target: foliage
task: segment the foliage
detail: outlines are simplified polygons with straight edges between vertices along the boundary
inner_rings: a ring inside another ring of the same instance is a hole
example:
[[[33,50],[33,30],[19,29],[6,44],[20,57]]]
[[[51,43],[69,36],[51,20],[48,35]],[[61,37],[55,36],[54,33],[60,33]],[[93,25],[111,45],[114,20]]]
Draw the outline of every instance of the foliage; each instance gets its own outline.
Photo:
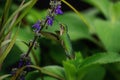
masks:
[[[14,80],[19,79],[22,72],[27,71],[28,67],[30,69],[25,76],[25,80],[82,80],[120,80],[120,52],[120,32],[119,28],[120,24],[120,0],[114,2],[111,0],[84,0],[84,2],[93,6],[92,9],[89,9],[82,12],[77,11],[74,7],[67,2],[67,0],[60,0],[64,3],[74,11],[63,12],[65,14],[54,16],[54,23],[49,23],[48,25],[44,26],[40,33],[34,32],[31,26],[38,20],[42,21],[41,19],[46,17],[46,10],[41,11],[32,6],[36,5],[37,0],[33,0],[27,1],[24,0],[20,1],[20,5],[18,5],[11,0],[2,1],[6,4],[0,6],[5,8],[3,10],[0,8],[0,50],[0,80]],[[15,75],[11,75],[11,70],[19,65],[19,61],[22,53],[27,53],[32,45],[31,39],[34,39],[37,35],[37,41],[40,46],[36,45],[35,47],[33,44],[31,51],[30,50],[31,65],[25,65],[17,69]],[[42,27],[41,25],[38,26]],[[56,8],[59,9],[61,8]]]

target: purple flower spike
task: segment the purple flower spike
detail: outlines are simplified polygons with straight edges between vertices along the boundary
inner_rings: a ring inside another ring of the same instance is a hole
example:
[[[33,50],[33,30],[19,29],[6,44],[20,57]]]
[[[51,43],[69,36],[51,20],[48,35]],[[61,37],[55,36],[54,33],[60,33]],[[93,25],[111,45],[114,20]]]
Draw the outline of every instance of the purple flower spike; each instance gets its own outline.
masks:
[[[31,64],[30,60],[27,60],[26,63],[26,65],[31,65]],[[29,67],[28,66],[27,71],[30,71],[32,69]]]
[[[24,63],[22,59],[20,59],[18,66],[18,68],[21,68],[22,67]]]
[[[50,26],[52,26],[53,22],[53,17],[47,16],[47,24]]]
[[[40,23],[40,21],[39,21],[33,25],[32,28],[36,29],[35,30],[35,32],[39,32],[41,28]]]
[[[26,61],[26,65],[31,65],[31,62],[30,61]]]
[[[55,10],[55,14],[63,14],[63,10],[62,12],[61,7],[59,4]]]

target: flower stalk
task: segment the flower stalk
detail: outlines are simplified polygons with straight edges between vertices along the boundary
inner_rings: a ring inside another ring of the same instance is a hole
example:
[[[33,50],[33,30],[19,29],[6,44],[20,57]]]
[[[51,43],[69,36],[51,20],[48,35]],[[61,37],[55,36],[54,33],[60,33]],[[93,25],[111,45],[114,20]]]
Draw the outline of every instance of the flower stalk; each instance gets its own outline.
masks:
[[[61,1],[59,0],[50,0],[50,9],[48,11],[48,15],[47,15],[45,20],[43,20],[39,21],[32,26],[34,28],[35,36],[32,42],[32,43],[29,48],[26,54],[26,56],[28,56],[35,44],[35,41],[36,43],[39,36],[40,38],[40,34],[43,28],[47,25],[48,26],[52,26],[54,21],[54,17],[57,15],[59,15],[63,14],[63,11],[61,9]],[[47,27],[46,26],[46,28],[47,28]]]
[[[36,47],[37,44],[36,43],[38,39],[41,35],[40,34],[44,27],[48,28],[45,26],[52,26],[54,21],[54,18],[55,16],[61,14],[59,15],[63,14],[62,10],[61,9],[61,1],[59,0],[50,0],[50,6],[51,6],[49,10],[48,9],[48,14],[45,19],[44,19],[40,21],[39,21],[32,26],[33,30],[34,28],[35,35],[33,41],[32,39],[32,43],[31,41],[28,49],[28,51],[24,54],[22,54],[18,65],[18,68],[15,69],[17,69],[27,65],[30,65],[31,64],[31,60],[29,56],[30,53],[33,47]],[[28,70],[24,70],[18,75],[20,76],[16,78],[19,80],[25,80],[24,76],[25,78],[25,76],[28,72]],[[16,71],[14,71],[12,72],[16,74]]]

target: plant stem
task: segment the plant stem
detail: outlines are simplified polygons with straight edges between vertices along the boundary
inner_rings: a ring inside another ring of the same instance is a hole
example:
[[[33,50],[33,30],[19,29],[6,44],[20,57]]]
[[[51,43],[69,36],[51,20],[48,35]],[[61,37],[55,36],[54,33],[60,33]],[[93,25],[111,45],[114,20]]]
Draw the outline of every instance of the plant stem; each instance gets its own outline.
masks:
[[[38,36],[35,36],[32,42],[32,43],[29,48],[26,54],[26,58],[28,56],[32,49],[35,43],[38,38]]]
[[[26,54],[26,58],[28,56],[35,44],[35,43],[37,40],[39,36],[37,34],[39,34],[42,30],[46,24],[48,19],[46,19],[44,24],[41,28],[41,30],[37,33],[35,34],[37,35],[35,35],[31,45],[30,46]]]

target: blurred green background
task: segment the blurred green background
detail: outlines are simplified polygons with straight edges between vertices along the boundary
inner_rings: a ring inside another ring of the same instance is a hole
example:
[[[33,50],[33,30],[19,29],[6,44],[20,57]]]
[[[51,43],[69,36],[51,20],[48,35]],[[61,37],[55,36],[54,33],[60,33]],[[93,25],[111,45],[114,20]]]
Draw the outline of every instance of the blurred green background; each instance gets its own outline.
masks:
[[[58,24],[59,22],[67,25],[68,27],[68,31],[74,51],[75,52],[80,52],[84,58],[94,55],[98,53],[107,53],[111,52],[119,54],[120,52],[120,1],[118,0],[65,0],[67,1],[73,5],[77,10],[79,10],[82,15],[85,19],[87,21],[88,25],[85,24],[82,19],[79,18],[77,14],[72,11],[68,6],[63,3],[62,9],[64,13],[65,14],[56,16],[55,19],[54,23],[52,27],[48,27],[48,29],[43,31],[46,31],[54,33],[55,33],[56,30],[59,30],[59,26]],[[9,74],[11,70],[13,67],[17,67],[19,59],[20,59],[20,54],[24,53],[26,52],[28,48],[26,44],[24,43],[29,43],[29,42],[32,38],[33,40],[34,34],[33,30],[31,26],[36,22],[46,17],[47,13],[47,9],[49,8],[49,0],[39,0],[36,4],[25,16],[22,20],[19,32],[15,44],[6,58],[2,65],[2,68],[0,72],[0,75],[5,74]],[[34,65],[38,65],[42,67],[50,65],[54,65],[63,66],[63,61],[67,60],[66,59],[65,53],[63,48],[62,48],[60,44],[43,36],[44,37],[40,38],[38,42],[39,42],[40,46],[36,49],[33,50],[30,55],[32,59],[32,61]],[[112,63],[105,65],[96,65],[91,68],[83,79],[84,80],[120,80],[120,64],[119,62],[117,63]],[[13,0],[9,12],[9,16],[17,9],[21,2],[21,0]],[[28,80],[42,80],[37,76],[39,76],[38,72],[33,72],[28,74],[34,76],[32,77],[26,77],[30,79],[26,79]],[[0,16],[2,16],[5,3],[5,0],[0,0]],[[11,31],[11,35],[14,35],[16,30],[17,26]],[[55,80],[57,79],[53,79],[46,75],[47,76],[45,80]],[[25,2],[30,1],[28,0]]]

